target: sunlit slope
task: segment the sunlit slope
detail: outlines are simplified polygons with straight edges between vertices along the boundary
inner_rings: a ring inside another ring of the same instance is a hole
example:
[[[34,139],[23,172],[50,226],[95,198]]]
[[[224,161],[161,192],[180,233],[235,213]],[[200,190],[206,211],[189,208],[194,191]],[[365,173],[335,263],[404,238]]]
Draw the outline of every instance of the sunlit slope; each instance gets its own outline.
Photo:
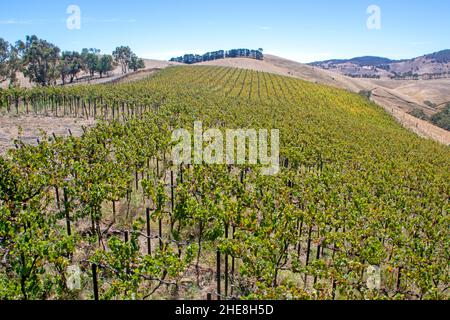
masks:
[[[177,93],[177,99],[189,111],[190,121],[201,120],[211,127],[238,128],[280,128],[282,155],[290,159],[291,163],[301,167],[316,166],[319,160],[334,171],[339,177],[330,188],[331,193],[347,188],[363,194],[375,211],[382,210],[383,214],[400,210],[406,217],[411,214],[419,214],[416,209],[423,200],[429,204],[428,209],[420,208],[430,214],[444,214],[450,192],[450,148],[419,137],[402,126],[375,104],[360,96],[347,91],[292,78],[254,71],[221,67],[178,67],[163,71],[150,81],[152,87]],[[396,206],[388,208],[383,204],[390,197]],[[399,200],[403,196],[409,201],[403,202]]]
[[[281,157],[289,159],[289,169],[284,169],[283,174],[270,180],[267,192],[276,198],[282,194],[284,189],[275,187],[276,181],[283,184],[290,180],[294,184],[290,200],[284,199],[268,212],[276,216],[279,209],[292,200],[306,223],[313,226],[316,245],[337,238],[354,266],[381,265],[384,281],[396,281],[399,273],[391,274],[393,268],[405,270],[401,276],[405,287],[413,293],[408,297],[418,297],[432,291],[441,292],[448,281],[447,271],[449,242],[447,228],[449,224],[450,164],[450,148],[419,137],[402,126],[375,104],[356,94],[350,92],[289,77],[235,68],[202,66],[169,68],[144,83],[136,84],[133,90],[142,94],[149,91],[163,95],[169,117],[177,116],[171,121],[171,128],[186,127],[191,129],[194,121],[204,121],[204,128],[275,128],[281,131]],[[284,227],[279,225],[262,232],[252,233],[252,237],[266,240]],[[331,273],[341,271],[335,259]],[[129,92],[130,87],[121,87],[122,92]],[[278,217],[281,223],[287,219]]]
[[[347,153],[358,148],[364,153],[374,151],[370,149],[380,148],[380,154],[389,150],[393,152],[392,156],[396,159],[400,150],[413,150],[417,156],[428,157],[431,153],[430,159],[439,154],[448,155],[449,148],[438,146],[434,143],[420,138],[402,127],[389,115],[380,108],[363,97],[344,90],[268,73],[224,67],[178,67],[165,70],[150,81],[151,85],[159,87],[163,90],[176,87],[179,93],[184,92],[188,95],[193,91],[202,96],[203,101],[197,99],[194,104],[204,103],[206,108],[210,100],[219,107],[220,117],[229,118],[230,124],[236,122],[244,126],[258,126],[279,127],[285,134],[284,144],[305,144],[315,149],[323,146],[322,152],[332,155],[339,153]],[[347,145],[349,149],[332,150],[334,144]],[[430,153],[430,148],[436,151]]]
[[[144,80],[130,83],[69,87],[0,90],[0,105],[11,112],[32,112],[62,116],[95,117],[100,122],[81,136],[64,139],[43,138],[38,146],[32,147],[21,143],[0,160],[1,191],[4,195],[0,207],[4,226],[12,226],[18,231],[3,231],[12,258],[14,252],[28,252],[31,245],[65,240],[64,217],[59,210],[55,212],[53,189],[65,190],[70,196],[68,204],[76,234],[76,248],[86,253],[84,260],[121,271],[101,275],[100,297],[122,299],[149,297],[149,283],[138,278],[130,287],[130,272],[177,283],[194,283],[190,274],[208,274],[204,287],[197,287],[202,294],[214,285],[214,278],[202,269],[214,271],[217,252],[232,255],[237,267],[233,276],[237,298],[270,299],[302,298],[317,299],[448,299],[449,223],[450,149],[437,143],[420,138],[402,127],[379,107],[357,94],[293,78],[240,69],[205,66],[179,66],[166,69]],[[183,128],[191,131],[195,121],[203,121],[203,129],[280,129],[282,168],[277,175],[261,177],[259,168],[252,165],[219,166],[211,165],[173,166],[170,159],[173,146],[171,136],[175,129]],[[153,224],[159,219],[161,237],[153,239],[151,256],[144,246],[131,244],[122,237],[111,237],[106,248],[98,248],[96,234],[101,238],[103,228],[109,229],[116,219],[110,203],[130,210],[117,212],[120,230],[136,230],[131,235],[145,234],[146,208],[152,209]],[[0,266],[0,277],[6,289],[20,283],[20,275]],[[366,283],[368,272],[374,266],[379,267],[382,282],[378,290],[369,289]],[[22,218],[32,229],[34,237],[22,237]],[[201,269],[184,262],[184,257],[199,261]],[[69,252],[59,255],[58,261],[67,257],[80,257]],[[38,263],[44,266],[48,255],[41,255]],[[233,227],[232,239],[226,236],[229,225]],[[22,296],[18,289],[8,294],[12,297]],[[188,244],[197,242],[201,252]],[[31,190],[37,199],[28,201]],[[90,233],[83,232],[82,226],[92,229]],[[131,259],[127,252],[136,247]],[[10,259],[11,263],[19,263],[21,259]],[[163,292],[162,298],[172,296]]]

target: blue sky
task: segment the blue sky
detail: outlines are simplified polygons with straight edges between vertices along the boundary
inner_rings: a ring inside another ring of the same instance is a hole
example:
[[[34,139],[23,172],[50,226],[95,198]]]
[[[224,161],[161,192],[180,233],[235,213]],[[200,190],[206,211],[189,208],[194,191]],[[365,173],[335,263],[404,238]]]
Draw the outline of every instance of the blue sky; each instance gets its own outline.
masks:
[[[12,42],[33,34],[54,43],[64,50],[80,50],[84,47],[96,47],[109,54],[117,45],[128,45],[139,55],[146,58],[166,59],[186,52],[201,53],[218,49],[245,48],[264,48],[265,52],[304,62],[337,58],[346,58],[365,55],[375,55],[393,58],[408,58],[450,48],[450,0],[350,0],[341,1],[331,0],[262,0],[258,1],[246,0],[206,1],[130,0],[126,1],[106,0],[18,0],[12,1],[0,0],[0,37]],[[68,5],[77,5],[81,10],[81,30],[69,30],[66,26],[66,21],[69,16],[66,12]],[[366,23],[369,16],[366,11],[371,4],[381,8],[381,30],[368,30]]]

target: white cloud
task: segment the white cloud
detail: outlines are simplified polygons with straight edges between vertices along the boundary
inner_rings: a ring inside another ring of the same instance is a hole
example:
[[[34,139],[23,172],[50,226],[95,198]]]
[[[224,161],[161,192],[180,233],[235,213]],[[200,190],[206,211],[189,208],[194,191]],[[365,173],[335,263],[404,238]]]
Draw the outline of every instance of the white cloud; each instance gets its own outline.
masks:
[[[271,27],[267,26],[260,26],[259,29],[262,30],[266,31],[271,30]]]
[[[128,19],[112,18],[106,19],[92,18],[88,17],[90,18],[82,18],[82,21],[86,22],[101,23],[135,23],[138,21],[135,19]]]
[[[34,23],[34,21],[32,20],[23,20],[10,19],[6,20],[0,20],[0,25],[30,25]]]

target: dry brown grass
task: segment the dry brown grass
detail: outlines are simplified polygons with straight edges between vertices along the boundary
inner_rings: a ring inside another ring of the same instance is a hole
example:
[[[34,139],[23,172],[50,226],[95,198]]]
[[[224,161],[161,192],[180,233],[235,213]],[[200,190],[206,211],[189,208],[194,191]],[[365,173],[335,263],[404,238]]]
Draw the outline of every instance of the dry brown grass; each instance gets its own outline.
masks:
[[[96,121],[77,118],[70,118],[66,117],[62,118],[58,117],[52,117],[28,115],[12,116],[14,115],[0,115],[0,154],[4,153],[7,149],[14,147],[14,140],[19,137],[19,133],[21,130],[20,140],[27,144],[37,145],[37,139],[41,137],[42,130],[46,132],[50,136],[53,132],[57,136],[69,136],[69,128],[74,136],[78,136],[82,134],[82,126],[89,127],[93,125]]]

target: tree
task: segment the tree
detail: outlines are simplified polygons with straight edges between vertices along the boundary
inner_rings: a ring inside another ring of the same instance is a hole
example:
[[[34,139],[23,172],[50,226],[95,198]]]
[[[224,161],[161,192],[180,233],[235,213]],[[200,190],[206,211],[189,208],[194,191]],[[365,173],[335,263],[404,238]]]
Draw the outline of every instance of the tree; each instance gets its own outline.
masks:
[[[450,130],[450,103],[448,104],[447,104],[445,108],[441,111],[432,116],[431,119],[432,123],[446,130]]]
[[[23,69],[22,62],[19,51],[15,46],[11,45],[10,47],[9,56],[7,67],[8,77],[10,81],[10,86],[16,86],[18,81],[17,76],[17,72],[22,70]]]
[[[419,119],[423,120],[427,120],[429,119],[427,115],[425,114],[423,110],[418,108],[415,108],[411,111],[407,113]]]
[[[82,69],[83,67],[83,59],[79,52],[74,51],[72,52],[63,52],[58,68],[61,78],[64,85],[68,76],[70,83],[73,83],[73,80]]]
[[[89,72],[90,76],[93,77],[98,69],[99,61],[99,55],[100,51],[101,50],[92,48],[90,49],[85,48],[82,50],[82,54],[81,54],[85,70]]]
[[[59,60],[60,49],[53,44],[34,36],[26,36],[26,42],[19,41],[16,46],[18,53],[22,54],[23,63],[25,67],[24,71],[24,75],[30,78],[30,80],[40,85],[45,86],[51,85],[56,80],[57,74],[57,67]]]
[[[237,58],[242,57],[255,59],[260,60],[264,59],[263,51],[262,47],[257,50],[243,49],[234,49],[227,51],[221,50],[212,52],[208,52],[202,55],[192,54],[186,54],[183,56],[171,58],[170,61],[188,64],[193,64],[208,61],[221,59],[228,58]]]
[[[21,68],[21,60],[17,48],[11,45],[6,41],[0,37],[0,83],[5,81],[9,79],[10,86],[14,86],[17,82],[17,78],[16,74]]]
[[[103,55],[100,59],[97,71],[100,73],[100,77],[101,77],[106,73],[113,70],[113,57],[110,55]]]
[[[144,69],[145,67],[145,63],[143,59],[137,57],[137,55],[133,54],[132,54],[129,66],[129,68],[136,72],[136,71],[140,69]]]
[[[122,47],[117,47],[112,54],[116,62],[120,64],[121,65],[122,73],[124,74],[128,72],[129,67],[133,53],[130,48],[131,47],[120,46]]]
[[[66,80],[68,76],[69,72],[69,67],[67,63],[62,59],[59,65],[58,66],[58,70],[63,86],[66,82]]]
[[[9,68],[8,63],[9,65],[9,59],[10,55],[9,48],[9,43],[3,39],[1,37],[0,39],[0,82],[7,80],[9,74],[8,70]]]

